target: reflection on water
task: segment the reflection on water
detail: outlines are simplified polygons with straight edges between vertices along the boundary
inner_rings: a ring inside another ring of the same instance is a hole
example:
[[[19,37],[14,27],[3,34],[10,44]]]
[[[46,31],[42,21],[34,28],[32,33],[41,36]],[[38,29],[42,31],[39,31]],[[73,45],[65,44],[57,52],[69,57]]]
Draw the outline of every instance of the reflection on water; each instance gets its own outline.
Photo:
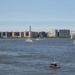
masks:
[[[74,45],[73,40],[69,39],[64,39],[54,38],[48,39],[50,38],[46,39],[45,37],[45,39],[37,41],[36,39],[32,39],[33,41],[32,43],[24,41],[27,39],[0,39],[0,75],[62,75],[60,74],[65,75],[75,75],[75,43]],[[53,69],[49,68],[49,64],[53,62],[57,62],[58,64],[61,68],[59,69]]]

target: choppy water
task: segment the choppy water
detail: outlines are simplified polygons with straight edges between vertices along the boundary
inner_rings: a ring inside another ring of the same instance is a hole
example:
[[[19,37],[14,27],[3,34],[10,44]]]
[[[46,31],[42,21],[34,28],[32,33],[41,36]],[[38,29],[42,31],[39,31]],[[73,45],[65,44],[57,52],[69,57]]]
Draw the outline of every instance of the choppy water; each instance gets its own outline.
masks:
[[[75,40],[68,39],[64,39],[54,38],[48,39],[50,38],[46,39],[45,38],[41,40],[31,39],[34,41],[32,42],[27,42],[26,39],[0,39],[0,75],[75,75],[75,44],[72,42]],[[49,68],[49,64],[53,62],[57,62],[60,67],[59,69],[53,69]]]

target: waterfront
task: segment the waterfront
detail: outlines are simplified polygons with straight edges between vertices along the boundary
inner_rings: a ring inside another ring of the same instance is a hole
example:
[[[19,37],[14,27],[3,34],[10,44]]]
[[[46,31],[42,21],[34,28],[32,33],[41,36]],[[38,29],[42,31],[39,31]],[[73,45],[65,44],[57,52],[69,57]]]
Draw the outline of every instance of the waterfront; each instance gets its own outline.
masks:
[[[32,38],[33,42],[28,42],[27,43],[26,38],[20,39],[0,39],[0,75],[75,75],[75,44],[72,42],[75,41],[68,38],[64,39],[66,38],[61,39],[63,38],[46,38],[39,40],[33,39]],[[49,68],[49,64],[53,62],[57,62],[60,67],[60,69],[53,69]]]

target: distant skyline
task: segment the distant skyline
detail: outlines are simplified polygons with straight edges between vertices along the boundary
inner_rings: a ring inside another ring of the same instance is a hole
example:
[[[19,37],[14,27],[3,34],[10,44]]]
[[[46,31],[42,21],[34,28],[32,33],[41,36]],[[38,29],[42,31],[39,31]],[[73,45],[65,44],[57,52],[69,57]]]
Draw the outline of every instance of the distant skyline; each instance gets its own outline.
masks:
[[[75,0],[0,0],[0,31],[27,31],[29,26],[33,27],[32,28],[32,31],[48,31],[50,29],[69,29],[75,31]]]

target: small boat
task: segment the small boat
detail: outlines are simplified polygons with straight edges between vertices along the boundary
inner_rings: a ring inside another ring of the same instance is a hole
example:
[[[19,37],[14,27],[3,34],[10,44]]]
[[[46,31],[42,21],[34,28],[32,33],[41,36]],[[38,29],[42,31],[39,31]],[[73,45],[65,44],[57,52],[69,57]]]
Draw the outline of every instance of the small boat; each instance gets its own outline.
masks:
[[[28,42],[34,42],[30,39],[25,40]]]
[[[40,40],[38,37],[36,40]]]
[[[49,67],[55,69],[60,68],[58,65],[57,67],[57,63],[52,63],[54,64],[50,64]]]

